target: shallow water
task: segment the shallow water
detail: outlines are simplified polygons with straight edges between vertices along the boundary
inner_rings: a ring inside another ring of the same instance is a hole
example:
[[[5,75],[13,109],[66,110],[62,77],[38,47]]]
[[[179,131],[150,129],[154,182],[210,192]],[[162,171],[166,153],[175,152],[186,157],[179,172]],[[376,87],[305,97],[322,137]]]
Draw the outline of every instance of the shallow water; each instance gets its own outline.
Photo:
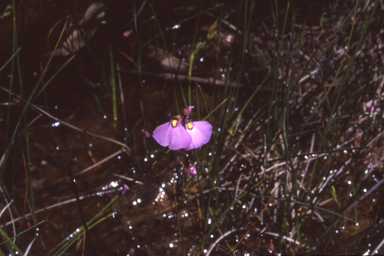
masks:
[[[215,15],[220,16],[220,8],[207,15],[181,22],[186,17],[198,14],[198,3],[180,7],[176,2],[166,6],[153,3],[159,22],[167,32],[164,38],[173,63],[169,60],[161,37],[148,43],[158,31],[151,8],[146,8],[137,18],[143,29],[136,36],[132,21],[132,6],[121,1],[106,3],[105,24],[101,21],[93,37],[33,103],[53,117],[42,115],[28,127],[28,138],[22,130],[26,125],[20,117],[24,103],[15,95],[10,96],[11,106],[0,105],[0,154],[4,153],[18,121],[22,120],[9,156],[2,170],[2,182],[13,202],[12,218],[7,211],[2,217],[3,228],[10,237],[15,234],[9,220],[18,218],[15,228],[18,233],[43,220],[42,224],[17,238],[15,244],[24,252],[36,236],[30,255],[52,255],[63,241],[69,240],[80,232],[83,225],[80,208],[86,221],[90,220],[118,195],[117,200],[101,214],[101,218],[110,215],[76,240],[65,254],[79,255],[85,243],[85,255],[183,255],[223,255],[233,249],[237,255],[253,255],[325,252],[329,253],[354,252],[362,254],[377,245],[380,240],[383,206],[380,189],[370,192],[383,179],[381,145],[376,143],[373,149],[348,149],[367,145],[380,132],[381,104],[375,99],[377,87],[365,87],[366,80],[371,81],[372,70],[366,55],[357,61],[353,81],[333,117],[328,116],[341,86],[341,78],[332,84],[336,67],[344,51],[325,47],[330,61],[319,58],[322,70],[315,65],[310,76],[292,86],[292,81],[300,76],[315,45],[315,36],[327,34],[316,25],[323,14],[324,22],[335,19],[336,12],[328,2],[323,6],[329,12],[317,13],[306,20],[308,5],[296,3],[297,21],[305,20],[307,24],[288,27],[281,48],[285,70],[276,64],[276,48],[279,44],[269,3],[257,3],[244,55],[242,55],[243,39],[229,25],[235,26],[242,9],[235,3],[225,3],[221,34],[215,30]],[[18,94],[31,95],[68,14],[75,13],[63,37],[68,37],[75,29],[88,4],[69,1],[61,3],[49,2],[39,7],[36,1],[25,1],[26,8],[20,15],[25,25],[17,28],[20,34],[23,88],[16,72],[11,77],[11,64],[0,72],[0,85],[6,87],[13,82],[12,90]],[[215,127],[211,141],[196,152],[180,150],[168,153],[154,139],[146,137],[141,131],[152,132],[156,126],[167,122],[187,105],[190,90],[193,109],[192,120],[202,119],[207,115],[206,106],[214,108],[226,100],[224,107],[220,108],[207,119]],[[113,53],[116,86],[117,120],[114,120],[111,85],[110,48]],[[68,57],[54,57],[42,85],[65,63]],[[250,96],[269,72],[273,73],[237,120],[237,116]],[[12,20],[6,17],[0,28],[1,38],[12,38]],[[189,90],[188,67],[193,45],[201,47],[196,54]],[[298,42],[295,31],[304,27],[304,50],[294,55]],[[333,212],[352,220],[339,219],[331,232],[318,241],[309,241],[320,236],[338,219]],[[25,115],[27,124],[42,112],[30,106]],[[278,5],[278,29],[282,29],[286,3]],[[200,171],[195,180],[185,169],[191,161]],[[10,53],[11,41],[1,40],[1,51]],[[302,250],[296,238],[296,227],[301,227]],[[81,200],[77,204],[70,172],[74,175],[74,183]],[[283,136],[282,115],[289,135],[285,144]],[[7,102],[10,95],[1,90],[0,103]],[[338,46],[342,36],[326,37]],[[362,201],[345,214],[344,209],[358,201]],[[122,195],[123,184],[129,184],[130,190]],[[327,152],[317,152],[321,143],[327,148]],[[10,56],[1,54],[1,64]],[[323,103],[324,87],[329,96]],[[301,184],[292,182],[296,174]],[[292,194],[296,185],[298,190],[297,196]],[[138,184],[124,178],[137,179]],[[198,248],[205,238],[204,248]],[[0,250],[7,252],[6,244]],[[179,78],[175,80],[177,66]],[[217,78],[217,86],[211,86]]]

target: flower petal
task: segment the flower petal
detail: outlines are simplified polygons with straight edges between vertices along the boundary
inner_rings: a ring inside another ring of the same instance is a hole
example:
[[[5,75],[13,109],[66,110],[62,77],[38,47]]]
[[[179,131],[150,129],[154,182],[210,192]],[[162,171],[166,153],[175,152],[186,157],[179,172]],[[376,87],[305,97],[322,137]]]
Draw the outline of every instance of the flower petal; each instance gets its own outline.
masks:
[[[177,150],[182,148],[185,149],[189,147],[191,143],[192,139],[190,135],[188,133],[180,123],[177,124],[175,128],[172,128],[170,135],[169,148],[173,150]]]
[[[184,128],[181,124],[181,119],[179,120],[173,119],[172,121],[159,126],[155,129],[153,133],[153,137],[160,145],[165,147],[169,146],[169,148],[173,150],[177,150],[183,148],[188,148],[191,143],[192,139],[191,137]],[[175,127],[172,127],[172,123],[173,125]]]
[[[166,147],[169,145],[170,137],[170,133],[173,128],[172,127],[170,122],[169,122],[167,123],[166,123],[157,127],[153,132],[153,138],[162,146]]]
[[[186,130],[190,135],[192,137],[192,141],[187,150],[198,148],[205,144],[209,142],[211,134],[212,134],[212,127],[208,122],[204,121],[195,121],[197,122],[192,122],[188,124],[186,124]]]

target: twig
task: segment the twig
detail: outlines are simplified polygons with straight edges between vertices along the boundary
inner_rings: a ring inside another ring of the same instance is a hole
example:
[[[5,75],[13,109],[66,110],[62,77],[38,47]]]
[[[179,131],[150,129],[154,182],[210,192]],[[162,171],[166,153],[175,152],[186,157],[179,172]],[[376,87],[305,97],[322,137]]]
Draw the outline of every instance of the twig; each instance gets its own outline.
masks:
[[[232,162],[236,159],[238,155],[236,153],[227,163],[224,168],[219,172],[223,173],[224,173],[224,172]]]
[[[326,180],[322,182],[312,190],[318,190],[318,194],[320,194],[323,190],[326,185],[333,179],[339,175],[343,173],[343,169],[352,161],[352,157],[345,162],[345,164],[336,172],[334,172],[328,176]],[[317,199],[317,196],[313,198],[313,202],[314,204]]]
[[[264,210],[265,208],[268,204],[264,207],[263,208],[264,202],[264,184],[266,180],[266,178],[265,171],[262,172],[263,176],[263,181],[262,185],[260,189],[262,194],[261,205],[262,210],[259,216],[259,218],[261,222],[261,224],[263,224]],[[264,141],[263,140],[264,144],[263,165],[262,167],[264,168],[266,167],[267,151],[266,153],[267,148],[266,135],[265,133],[263,137]]]
[[[118,150],[118,151],[99,161],[92,165],[77,173],[74,173],[74,176],[78,176],[83,174],[93,169],[107,161],[120,154],[125,150],[123,148],[122,150]],[[59,179],[55,180],[53,184],[52,185],[59,183],[68,179],[66,177]]]
[[[1,217],[5,210],[10,206],[12,202],[9,203],[4,207],[0,213],[0,217]]]
[[[384,244],[384,238],[379,245],[373,250],[373,254],[378,254],[380,249]]]
[[[4,199],[8,206],[11,203],[8,203],[8,200],[1,186],[0,187],[0,191],[3,195]],[[16,229],[14,223],[12,223],[13,229],[14,234],[13,243],[15,243],[17,234],[16,231]],[[13,217],[12,212],[10,208],[11,207],[5,207],[8,209],[10,216],[10,217],[13,222]]]
[[[290,242],[292,242],[296,244],[296,245],[300,245],[300,243],[299,242],[294,240],[294,239],[284,236],[282,236],[276,233],[273,233],[268,231],[263,234],[265,234],[272,235],[270,236],[280,237],[280,236],[284,239]]]
[[[125,179],[129,181],[134,181],[134,179],[121,175],[117,174],[114,173],[113,175],[120,178]],[[135,183],[142,185],[143,185],[143,182],[139,181],[136,180]]]
[[[24,254],[24,256],[27,256],[33,244],[37,237],[35,237],[28,246]]]
[[[206,256],[209,256],[211,253],[214,247],[223,239],[233,233],[239,231],[244,230],[248,230],[248,228],[235,228],[237,229],[233,229],[225,233],[220,237],[212,244],[211,245],[208,250],[206,254]]]
[[[83,174],[91,170],[107,161],[122,153],[125,150],[118,150],[118,151],[112,154],[98,162],[88,167],[80,172],[74,174],[74,176],[78,176]]]
[[[238,179],[235,191],[234,200],[235,202],[237,199],[237,195],[239,186],[242,179],[243,174],[241,173]]]
[[[82,256],[86,255],[84,254],[85,250],[85,245],[86,237],[87,229],[84,229],[83,232],[83,243],[82,252]]]
[[[309,167],[310,161],[307,161],[307,163],[303,177],[301,183],[304,183],[304,180],[305,178]],[[313,150],[315,138],[315,133],[313,133],[312,136],[311,144],[310,153],[313,153]]]
[[[8,60],[0,69],[0,71],[15,57],[21,49],[23,47],[19,47],[18,50],[16,50],[13,54]]]
[[[80,132],[90,135],[94,137],[102,139],[108,141],[112,142],[121,146],[126,149],[126,153],[130,156],[131,156],[131,151],[126,144],[123,143],[116,140],[89,132],[83,129],[81,129],[68,123],[57,118],[51,115],[40,108],[32,104],[31,108],[37,111],[42,113],[48,117],[56,121],[56,122],[60,122],[60,124],[62,124]]]
[[[246,232],[236,245],[231,249],[231,252],[234,252],[234,251],[240,244],[245,238],[245,237],[249,234],[250,230],[247,230]],[[226,254],[229,255],[230,251],[229,253]]]
[[[190,76],[190,81],[192,82],[210,85],[221,86],[226,86],[227,83],[229,85],[227,86],[238,87],[243,87],[244,85],[240,83],[224,81],[222,80],[217,80],[213,78],[208,78],[198,77],[192,76],[191,78]],[[189,81],[189,77],[188,75],[167,73],[156,73],[145,71],[141,71],[142,76],[143,75],[153,76],[166,80],[174,80],[177,75],[178,80]],[[137,71],[136,70],[126,69],[122,69],[123,72],[133,73],[137,73]]]

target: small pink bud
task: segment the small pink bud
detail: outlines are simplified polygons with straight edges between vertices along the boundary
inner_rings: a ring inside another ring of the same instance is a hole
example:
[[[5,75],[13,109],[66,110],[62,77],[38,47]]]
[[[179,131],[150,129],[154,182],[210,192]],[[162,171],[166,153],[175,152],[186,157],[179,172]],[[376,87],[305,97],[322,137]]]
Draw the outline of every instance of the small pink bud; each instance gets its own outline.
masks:
[[[141,131],[145,136],[149,138],[150,137],[151,137],[150,133],[147,131],[143,129],[141,129]]]
[[[274,250],[273,240],[271,239],[270,238],[269,247],[268,245],[268,250],[272,253]]]
[[[190,163],[189,162],[189,166],[188,166],[187,170],[191,175],[195,176],[196,179],[197,175],[197,170],[195,166]]]
[[[128,37],[132,32],[132,30],[127,30],[129,31],[126,31],[123,33],[124,37]]]
[[[125,183],[124,186],[122,194],[123,194],[129,190],[129,188]]]
[[[183,109],[183,114],[187,119],[189,117],[191,110],[195,107],[193,106],[189,106]]]

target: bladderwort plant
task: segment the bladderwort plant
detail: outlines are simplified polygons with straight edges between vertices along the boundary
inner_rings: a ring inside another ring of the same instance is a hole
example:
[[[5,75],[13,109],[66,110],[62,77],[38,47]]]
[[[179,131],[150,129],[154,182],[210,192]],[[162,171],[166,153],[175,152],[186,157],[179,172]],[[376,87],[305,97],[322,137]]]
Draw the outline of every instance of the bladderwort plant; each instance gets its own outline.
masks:
[[[208,122],[204,121],[199,121],[191,122],[188,118],[191,111],[194,106],[189,106],[183,110],[183,117],[179,115],[174,117],[170,122],[159,126],[154,130],[153,134],[153,138],[161,145],[165,147],[169,146],[170,149],[174,150],[183,149],[190,150],[199,148],[203,145],[209,142],[212,132],[212,126]],[[184,122],[184,128],[182,122]]]
[[[25,39],[28,31],[22,29],[29,6],[15,0],[10,7],[0,5],[0,21],[10,21],[13,29],[11,50],[0,65],[0,122],[1,254],[40,255],[88,254],[171,255],[223,255],[348,254],[371,255],[383,253],[384,202],[380,194],[384,182],[381,148],[383,137],[383,62],[381,56],[383,13],[381,0],[339,1],[258,1],[175,3],[148,1],[103,1],[90,5],[74,0],[61,7],[51,1],[37,7],[45,38],[32,46]],[[54,55],[55,51],[64,52],[64,43],[76,48],[65,56]],[[44,13],[54,13],[58,16],[45,19]],[[31,51],[38,61],[29,60]]]

